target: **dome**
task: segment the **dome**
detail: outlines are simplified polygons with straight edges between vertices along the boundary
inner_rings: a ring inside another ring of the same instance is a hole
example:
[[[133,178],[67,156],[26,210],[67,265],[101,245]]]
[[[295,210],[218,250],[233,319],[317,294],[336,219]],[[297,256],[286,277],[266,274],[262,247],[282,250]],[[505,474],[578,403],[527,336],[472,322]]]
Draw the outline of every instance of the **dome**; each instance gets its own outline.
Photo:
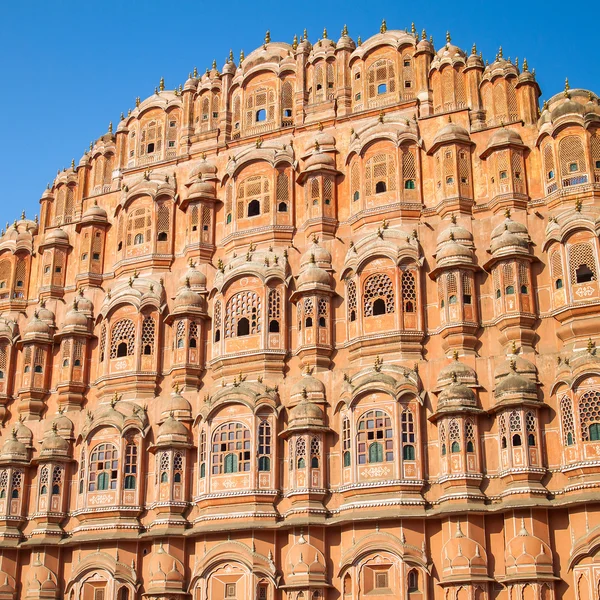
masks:
[[[33,435],[32,431],[22,422],[20,421],[15,425],[14,429],[17,439],[26,446],[30,447],[32,443]]]
[[[79,291],[77,299],[77,304],[79,312],[87,313],[87,315],[92,315],[93,305],[92,301],[85,297],[83,288],[79,288]]]
[[[93,205],[88,208],[83,214],[82,220],[86,221],[89,220],[107,220],[107,212],[97,204],[96,200]]]
[[[348,50],[351,52],[356,49],[356,45],[353,39],[348,35],[346,30],[344,30],[336,45],[336,50],[342,50],[340,49]]]
[[[325,386],[320,380],[314,377],[305,369],[301,378],[296,381],[291,388],[290,393],[290,398],[298,400],[302,398],[317,399],[321,400],[325,398]]]
[[[477,400],[473,391],[465,385],[454,381],[451,385],[444,388],[439,396],[437,410],[446,409],[453,407],[462,407],[477,408]]]
[[[73,307],[67,313],[65,317],[64,324],[64,328],[85,328],[87,331],[88,322],[88,318],[84,313],[80,312],[78,307],[78,303],[79,302],[75,301]]]
[[[301,257],[300,265],[303,266],[313,263],[322,268],[327,269],[331,269],[332,257],[330,252],[325,247],[320,245],[319,244],[315,237],[311,244]]]
[[[50,326],[54,325],[55,316],[53,312],[46,307],[45,300],[42,300],[38,309],[37,310],[37,317],[46,323]]]
[[[437,51],[436,56],[438,59],[451,58],[465,58],[466,56],[465,52],[450,42],[448,37],[447,42],[444,46]]]
[[[157,445],[187,444],[189,440],[189,432],[183,423],[174,418],[172,413],[160,426],[158,430],[157,441]]]
[[[216,178],[217,168],[215,164],[205,158],[203,158],[192,171],[190,175],[190,179],[198,177],[202,177],[203,179],[210,178]]]
[[[298,289],[307,288],[311,288],[315,286],[322,286],[331,287],[331,278],[328,272],[314,264],[304,269],[303,269],[297,280],[298,284]]]
[[[446,242],[453,241],[463,244],[472,245],[473,241],[473,234],[465,228],[453,222],[450,226],[446,228],[438,235],[437,240],[438,245]]]
[[[174,309],[185,309],[190,308],[201,309],[203,306],[203,298],[199,294],[195,292],[189,287],[185,287],[179,291],[175,299],[174,304]]]
[[[54,424],[51,432],[46,436],[42,443],[40,454],[41,457],[60,456],[67,456],[69,452],[69,443],[57,433],[57,428]]]
[[[525,376],[535,381],[537,376],[537,370],[534,364],[522,356],[513,353],[507,356],[496,368],[494,372],[494,378],[497,380],[514,373]]]
[[[511,233],[507,230],[498,236],[492,239],[490,247],[491,252],[494,253],[504,249],[510,248],[527,251],[529,250],[529,240],[521,236]]]
[[[443,245],[436,255],[436,260],[438,264],[444,261],[450,260],[452,259],[464,261],[469,263],[473,262],[473,251],[468,247],[454,241],[452,241]]]
[[[321,131],[315,136],[315,143],[321,146],[335,146],[336,142],[335,138],[332,134]]]
[[[437,381],[438,388],[441,388],[454,382],[461,383],[464,385],[477,385],[477,376],[475,370],[469,366],[461,362],[457,358],[449,364],[441,369],[438,374]]]
[[[536,383],[529,378],[525,377],[514,372],[503,378],[496,386],[494,392],[496,397],[511,395],[523,395],[534,396],[537,400],[537,388]]]
[[[179,281],[180,287],[187,287],[189,282],[190,288],[195,288],[199,287],[204,288],[206,287],[206,276],[200,271],[196,269],[194,264],[191,262],[188,269]]]
[[[440,129],[436,135],[433,142],[433,146],[437,146],[439,144],[449,143],[455,141],[460,141],[470,143],[470,137],[468,132],[463,126],[450,122]]]
[[[333,157],[329,154],[321,151],[315,151],[311,156],[306,159],[305,164],[305,170],[311,168],[323,168],[321,167],[335,168],[335,161]]]
[[[7,461],[13,460],[20,461],[27,461],[28,457],[28,452],[26,447],[17,437],[17,433],[16,429],[13,429],[11,436],[5,441],[0,452],[0,459]]]
[[[538,572],[553,573],[552,555],[549,546],[535,535],[531,535],[527,530],[523,518],[520,532],[508,542],[505,552],[506,572],[510,575],[529,573],[534,574]]]
[[[69,243],[69,239],[68,235],[65,231],[60,228],[54,228],[47,234],[46,234],[44,242],[47,245],[54,244],[58,243],[59,244]]]
[[[181,421],[188,421],[192,419],[192,408],[189,402],[181,395],[177,386],[176,386],[174,391],[170,394],[170,398],[164,404],[161,414],[161,420],[166,420],[170,415]]]
[[[501,129],[496,130],[490,139],[487,145],[488,149],[499,146],[514,145],[523,146],[523,142],[521,136],[517,132],[512,129],[504,127],[499,128]]]
[[[313,545],[306,541],[302,533],[301,533],[298,539],[292,546],[288,552],[285,563],[285,573],[290,582],[299,580],[308,581],[316,583],[325,581],[326,577],[326,570],[325,561],[322,554]]]
[[[48,324],[40,319],[37,312],[35,312],[33,317],[26,326],[24,330],[25,336],[50,336],[50,328]]]
[[[492,239],[498,237],[506,232],[513,234],[525,236],[529,239],[529,235],[527,227],[523,224],[517,221],[512,220],[508,215],[504,221],[493,229],[491,236]]]
[[[457,522],[457,527],[454,535],[442,548],[443,573],[448,576],[468,573],[487,574],[487,557],[484,548],[478,543],[472,539],[464,535],[460,526],[460,522]]]
[[[564,116],[569,115],[573,115],[584,116],[586,112],[584,105],[581,104],[570,99],[565,99],[552,109],[551,114],[552,122]]]
[[[321,427],[325,426],[323,410],[316,404],[306,399],[304,399],[291,409],[290,408],[288,428],[291,430],[299,428]]]

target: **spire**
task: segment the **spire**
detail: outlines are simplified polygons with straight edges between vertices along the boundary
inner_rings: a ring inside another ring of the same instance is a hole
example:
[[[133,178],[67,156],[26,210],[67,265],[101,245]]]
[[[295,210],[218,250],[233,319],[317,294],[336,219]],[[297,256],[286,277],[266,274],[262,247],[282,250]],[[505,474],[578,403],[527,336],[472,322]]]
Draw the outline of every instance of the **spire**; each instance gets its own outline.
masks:
[[[241,66],[243,62],[245,57],[244,52],[242,49],[240,52],[240,57],[239,62],[240,66]]]
[[[194,66],[193,73],[193,77],[196,78],[198,77],[198,71],[196,66]]]
[[[346,23],[343,27],[342,32],[342,37],[347,37],[348,35],[348,29]]]
[[[323,39],[327,39],[327,30],[328,29],[324,28],[323,33]]]
[[[234,59],[233,52],[231,48],[229,52],[228,61],[229,63],[233,63]]]
[[[387,26],[385,18],[384,20],[383,18],[382,23],[380,29],[380,33],[382,34],[386,32],[387,30]]]
[[[159,89],[160,91],[164,91],[165,87],[164,77],[161,77],[159,84]]]
[[[217,69],[217,63],[215,59],[213,59],[212,65],[212,69],[215,70]]]
[[[292,49],[293,47],[294,51],[297,49],[298,45],[298,38],[296,34],[295,33],[292,44]]]
[[[450,44],[451,40],[451,36],[449,31],[447,31],[446,34],[446,43],[449,44]]]
[[[411,32],[413,36],[417,36],[415,24],[413,21],[411,24]]]
[[[108,133],[113,133],[113,125],[112,120],[109,124],[108,129]]]
[[[303,31],[303,40],[306,41],[307,41],[308,37],[307,33],[307,29],[305,28]]]
[[[568,77],[565,79],[564,96],[568,98],[570,97],[569,94],[570,87]]]
[[[475,43],[473,43],[471,53],[472,55],[476,55],[477,53],[477,48]]]
[[[499,48],[498,54],[498,58],[501,59],[503,58],[503,50],[501,45]]]
[[[265,44],[267,44],[271,42],[271,40],[270,31],[268,30],[267,29],[264,40]]]

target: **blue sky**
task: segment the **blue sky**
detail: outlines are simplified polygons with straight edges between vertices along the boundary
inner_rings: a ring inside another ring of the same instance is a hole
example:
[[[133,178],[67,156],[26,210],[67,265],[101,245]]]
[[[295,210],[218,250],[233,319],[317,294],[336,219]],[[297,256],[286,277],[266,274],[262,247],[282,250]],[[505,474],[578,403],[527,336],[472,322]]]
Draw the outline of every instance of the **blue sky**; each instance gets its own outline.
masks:
[[[425,29],[434,39],[437,50],[444,42],[446,30],[451,31],[452,41],[468,52],[474,41],[485,59],[493,60],[500,44],[506,57],[527,57],[530,68],[534,68],[545,99],[563,89],[566,75],[572,87],[582,87],[600,93],[600,56],[593,19],[567,15],[569,4],[552,0],[519,3],[393,2],[329,2],[322,0],[223,2],[187,1],[130,1],[4,0],[0,25],[0,71],[5,89],[0,101],[5,116],[0,154],[0,174],[4,183],[0,198],[0,223],[13,220],[24,208],[30,216],[38,212],[39,197],[58,169],[69,166],[73,157],[77,162],[91,141],[107,131],[109,121],[118,122],[120,113],[134,106],[135,96],[148,97],[163,75],[168,88],[183,83],[195,64],[202,73],[216,59],[220,69],[232,47],[236,60],[242,48],[247,54],[261,43],[268,28],[273,41],[292,41],[293,35],[306,29],[313,44],[327,27],[329,37],[337,40],[344,23],[355,40],[360,33],[363,40],[377,32],[384,17],[390,30],[409,28],[414,20],[418,31]]]

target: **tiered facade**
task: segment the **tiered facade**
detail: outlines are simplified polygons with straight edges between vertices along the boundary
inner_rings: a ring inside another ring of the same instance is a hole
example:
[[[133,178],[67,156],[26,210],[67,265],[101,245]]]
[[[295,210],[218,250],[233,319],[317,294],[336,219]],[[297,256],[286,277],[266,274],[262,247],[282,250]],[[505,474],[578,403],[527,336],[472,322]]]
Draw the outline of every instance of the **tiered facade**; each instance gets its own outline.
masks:
[[[23,217],[5,228],[0,246],[0,599],[132,600],[137,598],[208,600],[594,600],[600,596],[600,314],[600,105],[595,93],[566,88],[538,109],[540,91],[532,72],[501,55],[486,66],[475,48],[468,55],[448,40],[436,53],[427,35],[385,28],[377,35],[356,44],[345,30],[339,40],[266,42],[246,57],[192,76],[173,92],[160,87],[98,140],[42,194],[40,222]]]

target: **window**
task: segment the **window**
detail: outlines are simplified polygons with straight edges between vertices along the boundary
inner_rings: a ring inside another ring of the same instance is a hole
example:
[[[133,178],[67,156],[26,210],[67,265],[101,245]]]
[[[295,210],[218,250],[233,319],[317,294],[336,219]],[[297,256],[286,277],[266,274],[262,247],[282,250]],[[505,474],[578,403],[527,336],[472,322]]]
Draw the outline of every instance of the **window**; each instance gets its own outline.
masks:
[[[563,435],[563,440],[566,446],[572,446],[574,443],[574,421],[573,408],[571,398],[565,395],[560,400],[560,406],[561,420]]]
[[[380,95],[387,93],[387,85],[386,83],[382,83],[377,86],[377,94]]]
[[[247,214],[248,217],[259,216],[260,214],[260,204],[259,200],[255,199],[253,200],[252,200],[248,203]]]
[[[270,423],[266,420],[262,420],[259,426],[258,433],[259,440],[258,451],[259,458],[258,461],[258,471],[270,471],[271,456],[271,428]]]
[[[385,412],[378,410],[371,410],[364,414],[358,422],[357,449],[358,464],[364,464],[374,462],[390,462],[394,460],[393,447],[393,431],[390,418]]]
[[[389,587],[388,576],[388,572],[386,571],[375,572],[375,589],[386,589]]]
[[[366,161],[365,166],[365,192],[366,196],[370,196],[388,191],[391,192],[396,190],[396,169],[395,158],[393,154],[382,153],[373,156]]]
[[[89,468],[89,478],[88,489],[90,492],[116,489],[118,473],[118,452],[115,446],[107,443],[103,443],[96,446],[91,454]]]
[[[390,314],[395,312],[394,307],[394,292],[391,278],[387,274],[381,273],[376,273],[367,278],[364,285],[363,300],[363,311],[365,317],[375,316],[379,314]],[[376,312],[381,310],[382,312]]]
[[[124,488],[130,490],[136,489],[137,469],[137,446],[132,442],[128,442],[125,451],[125,477]]]
[[[217,428],[213,436],[212,453],[212,475],[227,473],[246,472],[250,471],[250,458],[251,454],[250,437],[250,433],[249,429],[240,423],[227,423]]]
[[[120,357],[131,356],[134,354],[135,346],[135,326],[132,320],[126,319],[116,322],[112,329],[110,358],[112,359]]]
[[[380,181],[376,183],[375,189],[375,193],[378,194],[386,192],[386,184],[384,181]]]
[[[406,408],[402,413],[401,420],[402,433],[403,455],[403,460],[415,460],[415,433],[413,412]]]
[[[600,392],[593,390],[588,390],[582,394],[579,400],[579,415],[581,426],[581,435],[584,442],[600,440]]]
[[[256,292],[248,291],[243,291],[236,294],[230,298],[227,304],[225,324],[225,337],[229,338],[260,333],[261,329],[261,309],[262,309],[260,296]]]
[[[259,109],[256,113],[256,122],[261,122],[266,121],[267,115],[267,113],[265,109]]]
[[[377,95],[388,93],[394,93],[396,90],[396,82],[394,64],[391,60],[380,59],[372,64],[369,68],[367,73],[368,89],[369,98],[373,98]]]
[[[415,180],[413,179],[408,179],[406,180],[405,181],[405,189],[407,189],[414,190],[416,186],[415,185]]]
[[[408,574],[408,590],[409,592],[413,592],[418,591],[419,587],[418,586],[418,573],[416,569],[412,569]]]
[[[138,245],[143,244],[144,240],[143,234],[139,233],[141,234],[136,234],[135,238],[134,239],[134,245]]]
[[[143,318],[142,327],[142,346],[144,355],[152,355],[154,350],[155,332],[155,321],[152,316],[147,316]]]
[[[514,294],[515,293],[514,286],[510,285],[506,287],[505,292],[508,295]]]

